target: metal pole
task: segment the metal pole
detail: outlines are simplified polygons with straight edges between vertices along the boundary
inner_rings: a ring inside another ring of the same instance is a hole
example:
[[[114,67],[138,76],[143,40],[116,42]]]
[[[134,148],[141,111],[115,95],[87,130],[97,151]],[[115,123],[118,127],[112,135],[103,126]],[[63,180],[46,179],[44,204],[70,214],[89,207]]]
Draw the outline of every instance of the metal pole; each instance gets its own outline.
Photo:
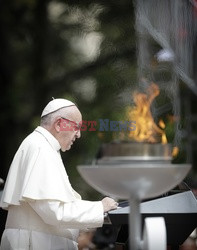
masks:
[[[132,250],[140,250],[141,248],[141,221],[140,206],[140,202],[137,198],[133,197],[130,197],[130,206],[129,223],[129,241],[130,245],[129,249]]]

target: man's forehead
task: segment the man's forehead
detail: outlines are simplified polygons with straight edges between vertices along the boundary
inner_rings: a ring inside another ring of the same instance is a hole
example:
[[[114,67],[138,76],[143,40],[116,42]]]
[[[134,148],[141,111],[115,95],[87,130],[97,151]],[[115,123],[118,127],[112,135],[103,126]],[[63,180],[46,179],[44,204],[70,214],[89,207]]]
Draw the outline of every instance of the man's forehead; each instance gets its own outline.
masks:
[[[73,106],[68,108],[63,110],[65,111],[63,112],[64,116],[65,117],[72,120],[80,122],[82,119],[82,115],[78,108],[75,106]]]

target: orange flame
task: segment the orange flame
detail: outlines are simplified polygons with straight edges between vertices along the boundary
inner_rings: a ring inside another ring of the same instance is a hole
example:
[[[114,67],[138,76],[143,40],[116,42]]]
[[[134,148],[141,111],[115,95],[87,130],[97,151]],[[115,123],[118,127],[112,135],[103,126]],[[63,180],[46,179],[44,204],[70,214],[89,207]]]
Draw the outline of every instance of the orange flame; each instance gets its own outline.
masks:
[[[127,111],[127,114],[129,118],[136,121],[136,130],[129,133],[129,138],[139,142],[148,142],[153,143],[160,142],[164,144],[168,142],[167,141],[166,135],[164,131],[165,125],[163,121],[164,120],[160,120],[158,125],[155,123],[151,113],[150,107],[152,103],[156,96],[160,95],[160,91],[158,87],[155,83],[151,83],[147,90],[147,94],[143,93],[135,92],[133,98],[134,96],[135,107],[129,107]]]
[[[172,157],[176,157],[177,156],[179,152],[179,148],[176,146],[174,147],[173,148],[172,153]]]

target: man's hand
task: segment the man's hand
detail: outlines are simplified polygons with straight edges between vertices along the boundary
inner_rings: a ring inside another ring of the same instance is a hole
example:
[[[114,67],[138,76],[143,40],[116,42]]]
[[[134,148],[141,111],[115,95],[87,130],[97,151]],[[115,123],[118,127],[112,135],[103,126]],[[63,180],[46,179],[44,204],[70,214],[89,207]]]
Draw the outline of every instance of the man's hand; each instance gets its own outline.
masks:
[[[102,200],[102,201],[104,212],[107,212],[114,209],[117,209],[118,203],[114,200],[112,198],[106,197],[103,199]]]

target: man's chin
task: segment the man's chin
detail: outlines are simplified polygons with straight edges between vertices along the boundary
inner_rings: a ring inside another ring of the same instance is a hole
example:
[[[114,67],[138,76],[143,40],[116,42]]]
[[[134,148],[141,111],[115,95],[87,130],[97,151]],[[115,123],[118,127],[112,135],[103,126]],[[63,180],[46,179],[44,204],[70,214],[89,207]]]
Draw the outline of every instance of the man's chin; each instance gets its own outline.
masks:
[[[68,148],[61,148],[62,153],[63,152],[67,151],[71,149],[71,145],[70,145],[68,146],[66,147]]]

